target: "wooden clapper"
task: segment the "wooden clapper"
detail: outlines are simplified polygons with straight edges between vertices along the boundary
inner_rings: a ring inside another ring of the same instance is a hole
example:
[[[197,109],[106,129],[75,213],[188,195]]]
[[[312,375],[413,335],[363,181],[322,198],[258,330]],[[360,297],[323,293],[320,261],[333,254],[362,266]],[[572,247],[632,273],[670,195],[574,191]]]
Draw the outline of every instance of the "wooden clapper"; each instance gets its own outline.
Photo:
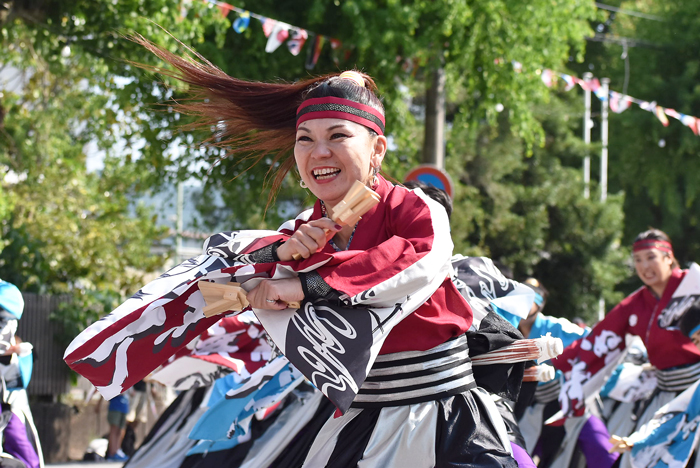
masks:
[[[249,306],[246,292],[240,285],[240,283],[232,282],[225,284],[214,283],[206,281],[200,281],[198,285],[206,304],[203,310],[205,317],[209,317],[229,311],[234,311],[238,312]],[[288,302],[289,308],[300,308],[299,302]]]
[[[353,225],[357,223],[365,213],[378,204],[381,198],[378,194],[359,181],[355,181],[345,196],[336,206],[331,209],[330,218],[335,222],[342,225]],[[298,254],[293,255],[294,260],[300,260],[303,258]],[[330,231],[326,230],[327,235]]]

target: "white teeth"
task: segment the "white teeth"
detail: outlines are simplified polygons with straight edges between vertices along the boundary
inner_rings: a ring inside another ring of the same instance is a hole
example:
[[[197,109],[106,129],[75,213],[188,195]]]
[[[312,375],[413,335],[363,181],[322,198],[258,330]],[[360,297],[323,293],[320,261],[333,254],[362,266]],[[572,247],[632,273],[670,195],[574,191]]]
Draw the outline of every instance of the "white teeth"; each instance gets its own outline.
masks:
[[[326,179],[336,175],[340,172],[340,170],[336,168],[321,168],[323,169],[319,169],[313,170],[313,174],[316,178],[317,179]]]

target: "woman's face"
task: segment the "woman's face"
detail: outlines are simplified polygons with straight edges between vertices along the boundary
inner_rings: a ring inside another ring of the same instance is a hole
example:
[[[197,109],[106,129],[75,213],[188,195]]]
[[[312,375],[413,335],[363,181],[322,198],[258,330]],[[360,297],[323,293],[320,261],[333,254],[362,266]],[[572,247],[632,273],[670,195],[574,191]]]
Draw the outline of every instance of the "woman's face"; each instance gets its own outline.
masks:
[[[669,255],[657,249],[647,249],[634,252],[633,257],[636,271],[639,277],[645,284],[653,289],[663,291],[671,275],[672,270],[673,258]]]
[[[327,118],[311,120],[301,123],[296,133],[296,141],[294,149],[295,160],[301,177],[313,194],[331,207],[340,202],[346,194],[354,182],[358,180],[366,184],[372,179],[374,167],[380,167],[387,147],[387,139],[383,136],[371,135],[366,127],[348,120]]]

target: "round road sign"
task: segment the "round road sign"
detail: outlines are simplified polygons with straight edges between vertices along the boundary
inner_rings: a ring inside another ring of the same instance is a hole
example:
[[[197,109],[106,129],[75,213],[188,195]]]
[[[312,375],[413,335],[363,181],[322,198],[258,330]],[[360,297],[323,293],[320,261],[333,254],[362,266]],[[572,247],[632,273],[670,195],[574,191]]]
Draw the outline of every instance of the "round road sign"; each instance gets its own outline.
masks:
[[[409,171],[407,175],[405,176],[404,181],[408,181],[412,180],[417,181],[436,187],[445,191],[451,198],[453,195],[453,188],[451,179],[445,171],[433,165],[421,165]]]

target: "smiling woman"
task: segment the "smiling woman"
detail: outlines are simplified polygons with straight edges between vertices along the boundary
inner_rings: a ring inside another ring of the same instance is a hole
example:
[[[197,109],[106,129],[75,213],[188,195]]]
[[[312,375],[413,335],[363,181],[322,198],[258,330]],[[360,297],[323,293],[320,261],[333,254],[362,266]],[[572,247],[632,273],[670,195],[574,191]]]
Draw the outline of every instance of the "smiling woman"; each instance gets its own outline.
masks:
[[[656,411],[700,378],[700,352],[691,339],[680,330],[682,315],[700,294],[700,268],[695,264],[688,270],[681,270],[675,258],[670,240],[666,234],[656,228],[638,234],[633,245],[633,257],[636,273],[644,285],[611,310],[593,329],[589,335],[577,345],[569,347],[553,362],[556,367],[565,372],[571,371],[570,377],[562,387],[560,398],[566,411],[571,414],[583,409],[581,395],[586,398],[583,387],[586,383],[623,355],[626,345],[625,335],[630,334],[640,336],[647,350],[649,362],[656,368],[657,388],[648,401],[641,405],[645,409],[643,414],[635,420],[637,429],[651,419]],[[621,467],[631,467],[628,453],[621,460]],[[630,434],[615,434],[622,437]]]
[[[318,198],[313,207],[281,226],[277,232],[244,231],[220,233],[207,240],[203,255],[186,263],[182,278],[167,274],[158,280],[157,314],[141,293],[76,339],[66,353],[66,361],[84,373],[94,373],[96,359],[103,365],[95,375],[103,390],[117,392],[164,360],[167,339],[150,331],[155,324],[173,334],[172,347],[184,346],[194,330],[206,324],[198,281],[232,282],[247,292],[247,301],[268,334],[292,365],[332,401],[342,416],[325,419],[313,431],[305,430],[301,441],[293,434],[295,457],[280,456],[274,466],[342,467],[358,465],[384,467],[516,467],[501,417],[489,395],[475,384],[465,332],[472,326],[473,312],[449,276],[453,248],[446,209],[420,191],[393,185],[379,174],[387,149],[384,109],[371,76],[353,70],[292,83],[249,82],[229,76],[197,54],[182,57],[166,51],[138,36],[137,41],[172,66],[174,71],[158,70],[190,85],[191,99],[172,104],[176,110],[199,117],[193,127],[218,131],[206,142],[224,149],[230,158],[251,158],[257,163],[271,164],[275,177],[268,204],[287,173],[296,166],[303,184]],[[374,207],[348,225],[338,225],[328,216],[357,182],[373,191]],[[120,349],[120,361],[110,359]],[[298,311],[289,305],[299,302]]]
[[[372,180],[380,168],[387,146],[387,139],[382,135],[373,134],[367,127],[348,120],[325,118],[317,120],[306,121],[300,124],[297,130],[297,139],[294,151],[296,163],[301,177],[311,191],[327,205],[333,206],[340,202],[355,180],[359,180],[367,185],[371,185]]]
[[[633,248],[633,258],[636,272],[638,276],[654,293],[659,298],[662,296],[674,269],[679,268],[679,265],[674,256],[670,240],[666,234],[659,230],[653,229],[639,234],[636,239]]]

